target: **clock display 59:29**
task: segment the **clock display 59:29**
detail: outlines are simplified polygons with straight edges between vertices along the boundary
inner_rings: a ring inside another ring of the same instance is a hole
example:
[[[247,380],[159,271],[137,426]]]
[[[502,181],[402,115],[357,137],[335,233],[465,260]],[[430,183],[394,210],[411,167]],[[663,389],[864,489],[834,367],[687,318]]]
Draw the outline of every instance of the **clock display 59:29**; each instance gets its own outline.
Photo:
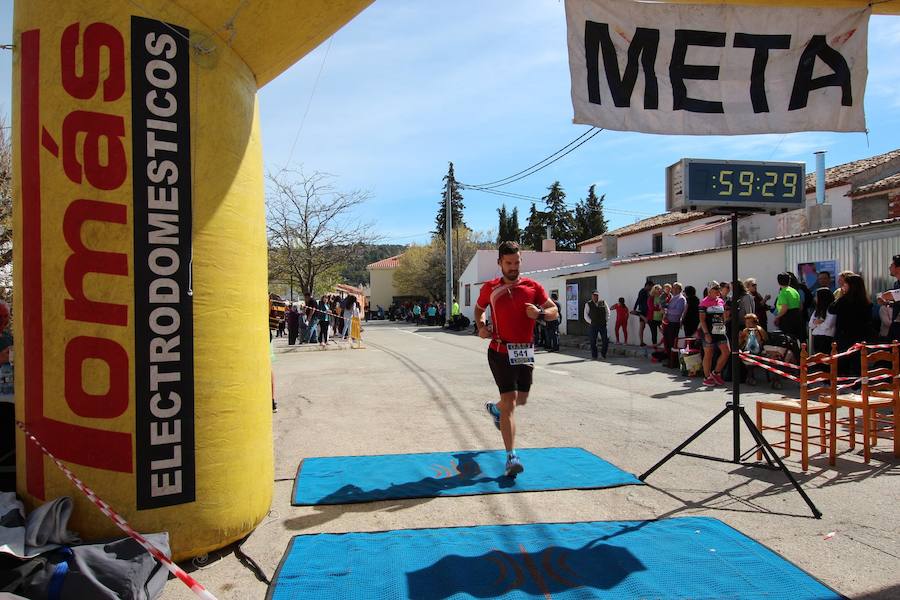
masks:
[[[715,164],[699,164],[695,163],[690,165],[689,183],[693,199],[711,201],[782,203],[793,203],[805,196],[805,184],[802,167],[775,165],[758,165],[721,163]]]

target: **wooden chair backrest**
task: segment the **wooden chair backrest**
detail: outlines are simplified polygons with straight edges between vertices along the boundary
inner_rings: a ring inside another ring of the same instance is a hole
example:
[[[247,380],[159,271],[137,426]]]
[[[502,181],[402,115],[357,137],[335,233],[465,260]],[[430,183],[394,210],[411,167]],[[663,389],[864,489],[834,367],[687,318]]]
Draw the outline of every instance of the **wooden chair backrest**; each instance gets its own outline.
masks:
[[[837,352],[837,345],[833,342],[830,354],[820,353],[809,355],[805,342],[801,347],[799,382],[801,399],[801,405],[805,407],[810,398],[825,395],[836,395],[837,381],[837,360],[834,356]],[[825,369],[821,371],[817,370],[810,373],[810,368],[821,364]]]
[[[877,349],[870,351],[865,345],[861,350],[861,392],[864,404],[868,402],[869,393],[873,391],[884,390],[900,391],[900,343],[893,341],[888,349]],[[870,381],[871,378],[888,376],[875,381]],[[879,366],[879,363],[889,363],[890,366]]]

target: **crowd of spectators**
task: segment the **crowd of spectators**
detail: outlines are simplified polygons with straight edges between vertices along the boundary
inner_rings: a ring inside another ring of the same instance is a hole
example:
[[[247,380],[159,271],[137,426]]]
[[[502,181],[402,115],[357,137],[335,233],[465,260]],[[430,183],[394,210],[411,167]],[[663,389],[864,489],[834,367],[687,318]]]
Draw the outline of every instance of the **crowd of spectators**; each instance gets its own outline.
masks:
[[[862,277],[851,271],[840,272],[836,278],[827,270],[817,274],[816,284],[812,290],[792,272],[781,272],[770,284],[779,286],[773,302],[771,294],[760,294],[757,280],[752,277],[733,283],[710,281],[699,296],[694,286],[684,286],[679,282],[658,284],[649,278],[639,291],[630,311],[621,297],[611,310],[616,313],[615,328],[616,342],[620,342],[621,331],[627,344],[627,319],[629,314],[639,319],[639,344],[646,347],[645,330],[649,329],[653,358],[673,368],[684,367],[679,359],[683,353],[700,353],[705,384],[711,386],[722,385],[730,377],[731,334],[733,319],[738,322],[740,349],[754,354],[773,353],[786,360],[798,360],[801,344],[808,344],[808,353],[830,352],[833,342],[840,353],[861,342],[882,342],[900,339],[900,254],[893,257],[888,269],[898,289],[878,294],[873,302]],[[602,318],[605,328],[610,309],[596,295],[585,307],[583,319],[592,326],[592,353],[595,357],[597,308],[592,301],[607,312]],[[859,358],[852,355],[839,360],[840,375],[857,375],[859,368]],[[743,369],[739,375],[752,385],[758,380],[753,370]],[[606,340],[605,331],[600,334],[601,342]]]

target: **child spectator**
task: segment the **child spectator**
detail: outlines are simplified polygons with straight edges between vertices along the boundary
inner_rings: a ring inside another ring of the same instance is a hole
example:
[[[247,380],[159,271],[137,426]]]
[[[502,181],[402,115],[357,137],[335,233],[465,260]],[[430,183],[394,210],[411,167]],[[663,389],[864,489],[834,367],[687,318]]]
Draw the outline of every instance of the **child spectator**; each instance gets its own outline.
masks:
[[[628,344],[628,334],[627,321],[629,313],[629,310],[625,303],[624,297],[620,297],[617,304],[611,309],[616,312],[615,332],[616,340],[616,344],[620,343],[620,339],[619,335],[620,327],[623,332],[624,339],[624,343]]]
[[[830,353],[831,346],[834,337],[836,318],[834,314],[829,314],[828,310],[834,301],[834,294],[828,287],[821,287],[816,292],[815,309],[809,320],[809,328],[812,335],[812,346],[813,353]]]
[[[764,344],[767,340],[767,335],[765,330],[759,325],[757,316],[753,313],[747,313],[744,318],[745,328],[740,332],[739,339],[740,348],[747,353],[757,355],[762,354]],[[747,371],[747,376],[746,383],[749,385],[756,385],[756,381],[755,374],[758,368],[754,365],[744,365]]]

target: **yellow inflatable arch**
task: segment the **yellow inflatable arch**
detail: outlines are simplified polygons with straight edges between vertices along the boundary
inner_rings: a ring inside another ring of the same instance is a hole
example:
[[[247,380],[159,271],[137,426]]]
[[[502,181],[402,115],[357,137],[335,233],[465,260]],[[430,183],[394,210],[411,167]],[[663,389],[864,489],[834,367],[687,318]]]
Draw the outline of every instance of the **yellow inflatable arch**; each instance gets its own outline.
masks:
[[[140,531],[169,531],[175,559],[205,553],[247,535],[269,510],[273,479],[263,183],[256,91],[363,10],[372,0],[19,0],[15,1],[13,115],[15,222],[15,336],[17,348],[16,415],[45,446],[74,470]],[[119,535],[117,528],[68,483],[63,474],[21,432],[17,439],[17,489],[31,506],[60,495],[73,495],[77,506],[72,527],[88,538]],[[874,4],[875,12],[900,13],[900,1]],[[868,2],[795,2],[817,6],[862,5]]]

